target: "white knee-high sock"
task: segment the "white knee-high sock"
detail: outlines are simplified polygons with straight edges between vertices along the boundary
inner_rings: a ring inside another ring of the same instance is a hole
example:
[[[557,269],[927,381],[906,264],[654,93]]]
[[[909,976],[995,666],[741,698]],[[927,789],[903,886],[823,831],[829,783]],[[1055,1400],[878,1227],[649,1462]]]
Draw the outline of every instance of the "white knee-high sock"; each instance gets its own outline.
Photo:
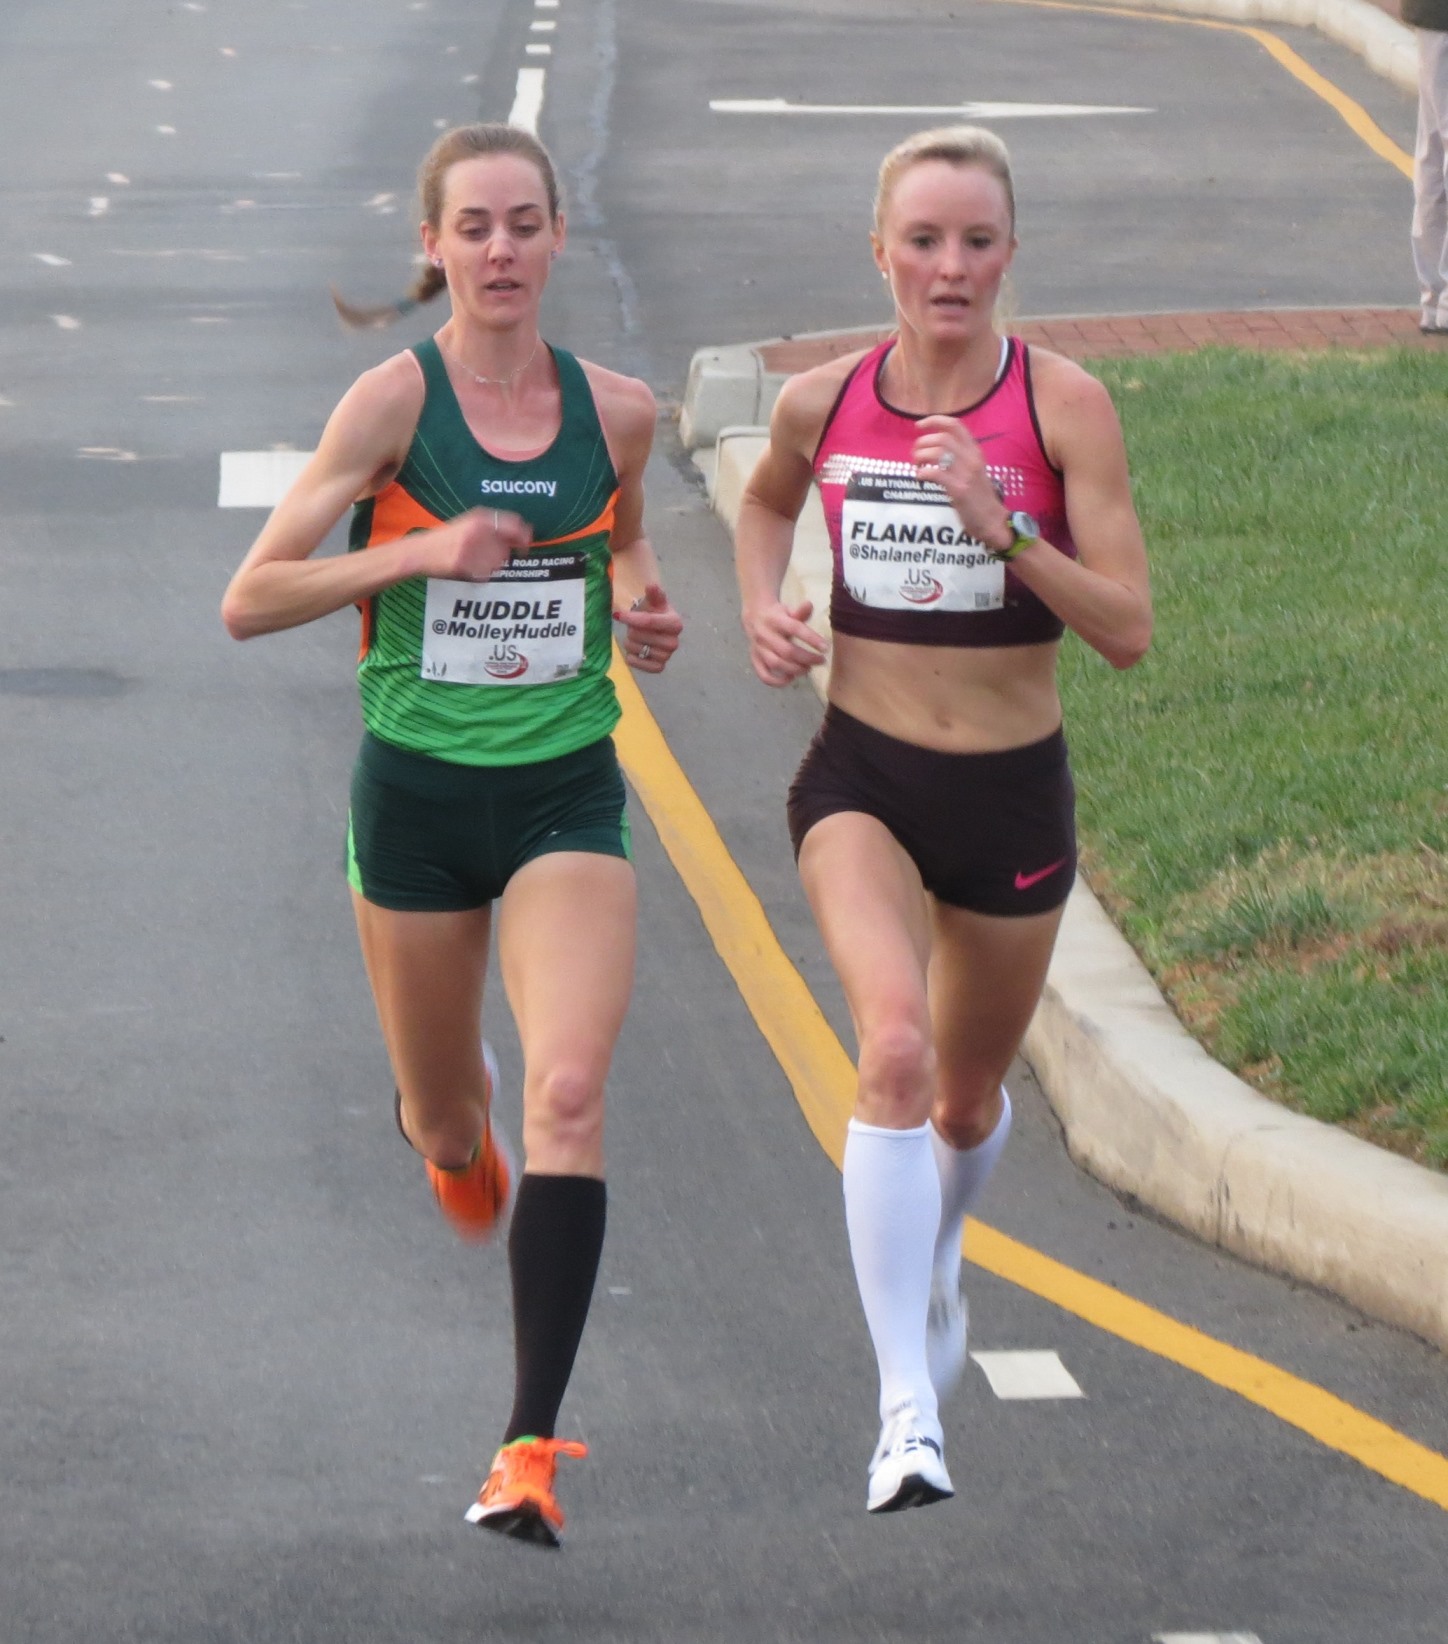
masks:
[[[940,1179],[931,1153],[931,1124],[902,1131],[850,1121],[844,1155],[843,1172],[847,1228],[857,1283],[879,1367],[881,1419],[901,1403],[913,1398],[927,1419],[936,1419],[937,1405],[927,1366],[925,1336],[931,1278],[931,1261],[940,1219]]]
[[[962,1258],[961,1245],[964,1220],[983,1189],[1003,1151],[1011,1129],[1012,1107],[1008,1094],[1002,1086],[1003,1111],[997,1125],[985,1139],[970,1149],[956,1149],[930,1125],[930,1138],[940,1186],[941,1212],[934,1252],[935,1283],[950,1291],[958,1286]]]

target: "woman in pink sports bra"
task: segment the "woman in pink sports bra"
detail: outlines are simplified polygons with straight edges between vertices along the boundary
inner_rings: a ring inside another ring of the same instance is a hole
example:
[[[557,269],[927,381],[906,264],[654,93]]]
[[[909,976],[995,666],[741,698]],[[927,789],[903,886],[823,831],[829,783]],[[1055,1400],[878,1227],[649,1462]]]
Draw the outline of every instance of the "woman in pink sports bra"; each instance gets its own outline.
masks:
[[[1074,800],[1056,685],[1058,640],[1068,627],[1118,669],[1133,666],[1147,650],[1152,622],[1145,554],[1117,418],[1105,388],[1073,362],[997,332],[993,308],[1017,245],[1009,155],[997,137],[976,127],[923,132],[893,149],[881,166],[871,246],[896,303],[897,333],[883,345],[793,377],[779,394],[769,441],[740,507],[736,554],[752,665],[766,685],[786,686],[832,655],[828,710],[789,793],[789,821],[803,883],[847,997],[858,1037],[858,1093],[843,1160],[846,1221],[856,1276],[879,1366],[881,1435],[868,1469],[867,1509],[888,1512],[950,1497],[938,1403],[965,1369],[967,1318],[960,1286],[962,1225],[1006,1143],[1011,1107],[1002,1083],[1040,996],[1075,865]],[[812,609],[780,598],[795,524],[812,481],[821,489],[834,557],[830,641],[810,625]]]

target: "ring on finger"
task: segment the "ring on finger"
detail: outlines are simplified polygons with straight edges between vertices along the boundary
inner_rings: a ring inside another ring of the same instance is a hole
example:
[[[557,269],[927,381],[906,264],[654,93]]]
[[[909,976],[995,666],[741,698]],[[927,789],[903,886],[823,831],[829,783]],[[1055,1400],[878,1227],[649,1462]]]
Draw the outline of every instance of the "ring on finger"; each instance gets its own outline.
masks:
[[[646,642],[638,648],[637,656],[639,660],[648,660],[651,655],[651,645]]]
[[[952,467],[954,460],[954,454],[946,450],[939,456],[936,463],[937,468],[943,471],[947,471]]]

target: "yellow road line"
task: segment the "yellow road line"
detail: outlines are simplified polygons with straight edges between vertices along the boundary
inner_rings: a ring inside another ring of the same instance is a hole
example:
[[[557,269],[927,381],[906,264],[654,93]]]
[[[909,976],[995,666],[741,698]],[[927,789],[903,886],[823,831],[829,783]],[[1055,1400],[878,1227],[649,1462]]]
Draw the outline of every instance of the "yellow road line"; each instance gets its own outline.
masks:
[[[1241,24],[1121,7],[1084,4],[1071,0],[992,0],[999,3],[1130,18],[1171,25],[1203,28],[1243,35],[1258,43],[1299,81],[1328,104],[1372,151],[1410,178],[1413,174],[1413,159],[1380,128],[1363,107],[1318,72],[1280,38],[1264,30]]]
[[[674,756],[627,668],[615,653],[613,677],[625,710],[616,737],[621,762],[752,1015],[775,1055],[816,1138],[837,1168],[842,1160],[845,1131],[854,1100],[855,1070],[801,975],[783,951],[762,907]],[[1309,1382],[1212,1338],[977,1221],[969,1223],[965,1254],[977,1265],[1108,1332],[1237,1394],[1394,1483],[1448,1510],[1448,1459]]]

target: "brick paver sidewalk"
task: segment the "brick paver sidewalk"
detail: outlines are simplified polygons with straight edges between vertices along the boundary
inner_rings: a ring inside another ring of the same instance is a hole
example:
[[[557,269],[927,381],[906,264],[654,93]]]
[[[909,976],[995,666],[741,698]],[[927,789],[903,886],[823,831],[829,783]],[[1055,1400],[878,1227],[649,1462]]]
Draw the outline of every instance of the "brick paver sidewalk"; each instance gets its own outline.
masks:
[[[1448,338],[1425,336],[1418,330],[1416,309],[1360,308],[1356,309],[1305,309],[1059,318],[1019,321],[1010,328],[1026,340],[1075,358],[1101,357],[1187,351],[1208,345],[1300,350],[1340,347],[1363,349],[1397,346],[1448,349]],[[765,371],[793,373],[872,344],[890,333],[886,328],[867,328],[770,343],[758,350]]]

